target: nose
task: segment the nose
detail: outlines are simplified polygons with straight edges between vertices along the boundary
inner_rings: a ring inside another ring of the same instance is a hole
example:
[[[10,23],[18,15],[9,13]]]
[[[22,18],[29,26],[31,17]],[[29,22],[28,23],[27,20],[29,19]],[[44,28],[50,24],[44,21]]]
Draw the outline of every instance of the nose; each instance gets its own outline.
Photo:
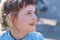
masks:
[[[36,14],[33,14],[32,20],[37,21],[37,17]]]

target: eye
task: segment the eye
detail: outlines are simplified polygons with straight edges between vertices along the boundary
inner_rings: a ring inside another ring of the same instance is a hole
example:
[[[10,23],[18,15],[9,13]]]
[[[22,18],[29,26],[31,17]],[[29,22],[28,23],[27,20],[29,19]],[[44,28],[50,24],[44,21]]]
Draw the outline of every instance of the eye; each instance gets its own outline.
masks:
[[[37,14],[35,10],[34,14],[36,15]]]
[[[36,14],[36,10],[34,13]]]
[[[30,13],[30,12],[26,14],[28,15],[32,13]]]

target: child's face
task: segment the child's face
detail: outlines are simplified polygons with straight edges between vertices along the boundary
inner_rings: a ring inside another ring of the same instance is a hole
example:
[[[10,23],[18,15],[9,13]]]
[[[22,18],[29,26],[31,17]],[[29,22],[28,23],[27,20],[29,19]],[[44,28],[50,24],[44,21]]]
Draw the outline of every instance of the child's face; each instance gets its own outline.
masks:
[[[36,29],[35,25],[36,27],[37,18],[35,14],[35,5],[29,5],[27,6],[18,12],[18,19],[16,21],[18,22],[16,22],[18,30],[28,32],[32,32],[36,30]]]

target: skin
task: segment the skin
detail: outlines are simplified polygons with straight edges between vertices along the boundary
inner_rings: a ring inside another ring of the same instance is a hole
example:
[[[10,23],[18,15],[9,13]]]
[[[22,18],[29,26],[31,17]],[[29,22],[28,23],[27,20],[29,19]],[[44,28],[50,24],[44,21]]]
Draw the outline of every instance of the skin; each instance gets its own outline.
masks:
[[[27,6],[22,8],[18,13],[17,19],[16,17],[14,20],[15,27],[14,24],[11,28],[10,26],[10,31],[14,38],[19,39],[20,38],[24,38],[22,37],[26,36],[26,34],[30,33],[28,32],[32,32],[36,31],[36,27],[37,17],[35,14],[35,5],[29,5]],[[12,24],[12,20],[11,15],[7,15],[9,16],[7,17],[10,21]],[[18,34],[20,35],[17,35]]]

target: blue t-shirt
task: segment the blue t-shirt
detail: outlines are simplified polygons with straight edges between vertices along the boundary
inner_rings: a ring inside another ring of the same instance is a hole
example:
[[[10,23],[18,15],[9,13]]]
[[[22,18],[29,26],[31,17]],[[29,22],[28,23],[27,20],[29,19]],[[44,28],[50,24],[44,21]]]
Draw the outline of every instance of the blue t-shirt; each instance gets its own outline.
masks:
[[[27,35],[27,36],[21,40],[44,40],[44,39],[41,33],[36,32],[32,32],[28,34]],[[0,34],[0,40],[14,40],[11,36],[9,32],[10,31],[4,31],[4,32]]]

